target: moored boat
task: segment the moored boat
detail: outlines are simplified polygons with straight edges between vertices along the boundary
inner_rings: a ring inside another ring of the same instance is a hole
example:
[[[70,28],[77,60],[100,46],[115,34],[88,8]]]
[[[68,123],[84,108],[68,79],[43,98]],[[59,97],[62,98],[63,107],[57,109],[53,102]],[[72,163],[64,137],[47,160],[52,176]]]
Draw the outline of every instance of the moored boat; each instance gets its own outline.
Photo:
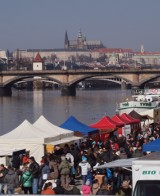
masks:
[[[117,113],[121,114],[125,113],[129,114],[130,112],[134,110],[138,113],[152,109],[160,107],[160,89],[146,89],[142,95],[142,93],[140,94],[133,95],[131,100],[127,100],[118,104],[116,109]]]

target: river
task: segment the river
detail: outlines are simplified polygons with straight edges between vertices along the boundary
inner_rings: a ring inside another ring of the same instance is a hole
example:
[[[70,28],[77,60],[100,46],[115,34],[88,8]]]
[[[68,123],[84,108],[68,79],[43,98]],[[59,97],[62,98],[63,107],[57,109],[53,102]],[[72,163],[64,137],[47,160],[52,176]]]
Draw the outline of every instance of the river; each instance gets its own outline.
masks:
[[[26,118],[29,122],[33,123],[42,115],[52,123],[58,126],[62,124],[65,121],[72,115],[82,122],[88,125],[96,122],[105,115],[112,117],[115,113],[116,108],[116,104],[123,101],[131,95],[130,90],[125,90],[115,89],[113,90],[76,90],[76,97],[66,96],[61,96],[61,92],[59,90],[31,91],[18,91],[14,90],[11,97],[0,97],[0,135],[4,134],[12,130],[22,123]]]

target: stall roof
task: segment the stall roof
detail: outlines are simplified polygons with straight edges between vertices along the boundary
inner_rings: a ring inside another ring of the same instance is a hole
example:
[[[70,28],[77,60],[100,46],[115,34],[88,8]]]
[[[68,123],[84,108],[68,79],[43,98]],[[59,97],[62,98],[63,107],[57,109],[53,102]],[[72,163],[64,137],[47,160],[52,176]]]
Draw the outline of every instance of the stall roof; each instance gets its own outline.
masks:
[[[60,136],[59,139],[60,139],[72,136],[74,135],[74,132],[70,130],[64,129],[57,126],[48,121],[45,117],[41,115],[33,125],[35,127],[41,130],[49,136],[53,136],[52,137],[56,136]]]
[[[143,117],[138,113],[134,110],[132,110],[129,114],[132,118],[137,119],[141,121],[143,120]]]
[[[120,115],[116,114],[111,118],[111,119],[119,123],[121,123],[125,125],[129,124],[129,122],[122,118]]]
[[[149,160],[147,161],[155,160],[160,160],[160,152],[155,152],[151,153],[147,155],[141,157],[133,158],[124,159],[120,159],[107,163],[106,163],[95,168],[96,169],[114,168],[119,167],[128,168],[126,167],[130,167],[135,163],[132,161],[141,161],[146,160],[144,161]]]
[[[131,167],[132,165],[132,161],[139,159],[137,158],[131,158],[127,159],[120,159],[107,163],[104,164],[97,167],[95,168],[98,169],[110,168],[123,167]]]
[[[160,138],[157,139],[153,141],[143,145],[143,152],[151,151],[152,152],[160,152]]]
[[[64,122],[64,123],[59,126],[62,128],[63,128],[71,130],[76,132],[77,131],[85,135],[87,135],[89,133],[94,132],[98,132],[97,128],[93,128],[90,126],[84,124],[76,119],[75,117],[71,116]]]
[[[116,129],[117,127],[121,127],[125,124],[121,123],[119,123],[114,121],[109,117],[108,116],[104,116],[104,117],[100,119],[97,123],[89,125],[91,126],[91,127],[103,130],[108,129]]]
[[[131,116],[125,113],[124,112],[121,116],[122,118],[129,121],[131,123],[129,124],[140,123],[140,120],[132,118]]]

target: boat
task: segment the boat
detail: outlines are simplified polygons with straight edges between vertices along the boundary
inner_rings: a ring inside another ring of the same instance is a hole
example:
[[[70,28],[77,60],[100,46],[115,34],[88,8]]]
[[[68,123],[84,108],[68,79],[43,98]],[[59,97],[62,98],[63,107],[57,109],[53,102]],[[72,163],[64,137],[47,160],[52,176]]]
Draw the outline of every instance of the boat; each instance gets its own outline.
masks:
[[[126,99],[125,101],[118,104],[116,110],[117,113],[121,115],[121,114],[125,113],[129,114],[130,112],[134,110],[135,111],[138,113],[140,113],[151,109],[158,108],[160,107],[160,89],[145,89],[142,91],[137,91],[136,94],[132,95],[131,100]]]

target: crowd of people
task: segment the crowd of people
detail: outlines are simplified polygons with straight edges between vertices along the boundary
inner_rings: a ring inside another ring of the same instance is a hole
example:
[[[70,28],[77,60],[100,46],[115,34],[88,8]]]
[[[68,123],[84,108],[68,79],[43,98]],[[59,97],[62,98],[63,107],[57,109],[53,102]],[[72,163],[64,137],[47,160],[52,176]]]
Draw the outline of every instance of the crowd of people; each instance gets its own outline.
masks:
[[[125,158],[139,157],[145,155],[142,151],[142,145],[150,141],[157,139],[160,135],[160,131],[158,127],[152,127],[148,125],[143,127],[140,129],[133,129],[132,132],[125,137],[120,134],[116,136],[112,134],[104,141],[100,140],[97,142],[88,137],[86,140],[79,143],[65,144],[63,147],[59,145],[55,146],[53,153],[46,153],[42,158],[40,164],[36,161],[34,157],[29,155],[29,151],[20,158],[18,157],[14,158],[7,168],[2,163],[0,166],[0,194],[16,194],[20,193],[29,194],[41,194],[48,195],[46,194],[73,195],[126,195],[130,196],[132,192],[132,175],[130,171],[119,168],[110,169],[112,168],[98,169],[98,166],[118,159]]]

